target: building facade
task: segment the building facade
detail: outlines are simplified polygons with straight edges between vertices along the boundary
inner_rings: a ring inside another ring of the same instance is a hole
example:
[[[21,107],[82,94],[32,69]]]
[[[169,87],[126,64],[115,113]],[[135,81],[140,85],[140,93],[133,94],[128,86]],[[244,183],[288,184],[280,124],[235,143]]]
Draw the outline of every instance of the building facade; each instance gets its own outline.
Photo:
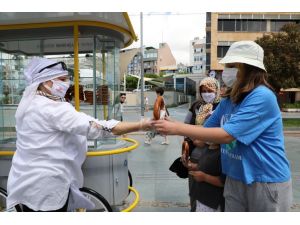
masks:
[[[177,68],[176,63],[175,57],[174,57],[170,48],[168,44],[166,43],[160,43],[159,45],[158,54],[157,65],[158,71],[157,75],[158,74],[162,71],[167,70],[174,70],[174,68]]]
[[[153,47],[146,47],[144,50],[143,60],[144,64],[144,74],[157,74],[158,72],[157,66],[158,54],[158,50]]]
[[[176,61],[174,57],[170,48],[167,43],[160,43],[158,49],[151,47],[144,47],[143,60],[144,74],[158,74],[162,71],[169,70],[176,70]],[[141,72],[141,58],[139,49],[135,48],[136,49],[130,49],[122,50],[120,56],[120,65],[126,65],[126,71],[123,72],[125,73],[140,76]]]
[[[300,13],[281,12],[279,13],[271,12],[273,13],[261,12],[246,13],[234,12],[221,12],[217,13],[213,12],[208,12],[206,16],[206,68],[207,74],[211,74],[213,76],[219,77],[224,67],[219,62],[219,60],[224,57],[231,44],[237,41],[246,40],[253,40],[253,41],[267,33],[274,32],[278,32],[282,27],[284,25],[288,23],[300,23]]]
[[[206,52],[205,50],[206,46],[206,42],[205,38],[200,39],[199,37],[195,37],[194,40],[190,41],[190,66],[192,66],[192,73],[196,74],[205,74],[206,68]]]

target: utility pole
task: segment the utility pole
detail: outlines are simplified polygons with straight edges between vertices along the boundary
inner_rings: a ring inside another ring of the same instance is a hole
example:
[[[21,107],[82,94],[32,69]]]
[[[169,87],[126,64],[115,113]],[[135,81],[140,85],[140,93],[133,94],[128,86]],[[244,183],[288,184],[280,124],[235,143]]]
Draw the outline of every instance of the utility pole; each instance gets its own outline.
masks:
[[[141,117],[144,117],[144,72],[143,55],[143,12],[141,12],[140,15],[140,32],[141,44],[140,48],[141,64]]]

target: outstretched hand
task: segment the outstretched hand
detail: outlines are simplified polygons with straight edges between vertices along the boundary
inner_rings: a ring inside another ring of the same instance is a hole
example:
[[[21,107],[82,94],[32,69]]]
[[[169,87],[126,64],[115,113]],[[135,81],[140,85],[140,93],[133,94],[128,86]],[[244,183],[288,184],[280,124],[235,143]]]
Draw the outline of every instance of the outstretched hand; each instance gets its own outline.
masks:
[[[145,119],[141,119],[140,124],[140,130],[148,131],[148,130],[152,129],[152,120],[148,118],[143,118]]]
[[[156,120],[151,122],[154,127],[160,134],[165,135],[174,135],[178,134],[178,127],[180,124],[181,123],[169,120]]]

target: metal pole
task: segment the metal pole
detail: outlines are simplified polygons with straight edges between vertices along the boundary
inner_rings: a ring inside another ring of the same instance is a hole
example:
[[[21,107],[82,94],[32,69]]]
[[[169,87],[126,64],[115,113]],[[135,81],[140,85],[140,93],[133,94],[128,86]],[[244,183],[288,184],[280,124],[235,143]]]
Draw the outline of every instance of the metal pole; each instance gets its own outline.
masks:
[[[123,76],[124,84],[124,90],[122,91],[126,92],[126,74],[125,71]]]
[[[94,118],[97,118],[97,111],[96,109],[97,105],[96,107],[97,102],[96,95],[97,90],[96,75],[96,47],[97,43],[96,36],[94,36],[93,43],[93,107],[94,115],[93,113]]]
[[[97,90],[96,73],[96,62],[97,40],[96,35],[94,35],[93,42],[93,107],[94,115],[93,113],[94,118],[97,118],[97,100],[96,96]],[[96,151],[97,147],[97,141],[95,138],[94,143],[94,148]]]
[[[75,105],[75,109],[78,111],[80,111],[79,91],[79,60],[78,56],[79,52],[79,42],[78,37],[79,33],[78,29],[78,25],[76,24],[73,29],[74,29],[74,49],[74,85]]]
[[[144,117],[144,72],[143,55],[143,14],[141,11],[140,16],[140,25],[141,31],[140,29],[141,41],[140,53],[141,57],[141,116]]]

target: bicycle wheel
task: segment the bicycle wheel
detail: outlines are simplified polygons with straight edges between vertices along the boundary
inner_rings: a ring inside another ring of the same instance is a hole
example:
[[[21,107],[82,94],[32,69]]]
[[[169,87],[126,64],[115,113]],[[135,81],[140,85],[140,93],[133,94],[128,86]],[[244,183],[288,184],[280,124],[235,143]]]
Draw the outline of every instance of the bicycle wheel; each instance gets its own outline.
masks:
[[[132,187],[133,185],[133,180],[132,175],[129,169],[128,172],[128,176],[129,186]],[[128,196],[131,192],[131,191],[129,188],[128,192]]]
[[[7,192],[2,188],[0,188],[0,212],[8,212],[6,211],[13,212],[21,212],[21,209],[19,205],[16,206],[9,209],[6,208],[6,206]]]
[[[86,210],[84,209],[80,211],[93,212],[111,212],[113,211],[110,205],[104,197],[97,192],[89,188],[85,187],[84,187],[79,190],[85,195],[85,196],[95,204],[95,209],[90,210]]]

